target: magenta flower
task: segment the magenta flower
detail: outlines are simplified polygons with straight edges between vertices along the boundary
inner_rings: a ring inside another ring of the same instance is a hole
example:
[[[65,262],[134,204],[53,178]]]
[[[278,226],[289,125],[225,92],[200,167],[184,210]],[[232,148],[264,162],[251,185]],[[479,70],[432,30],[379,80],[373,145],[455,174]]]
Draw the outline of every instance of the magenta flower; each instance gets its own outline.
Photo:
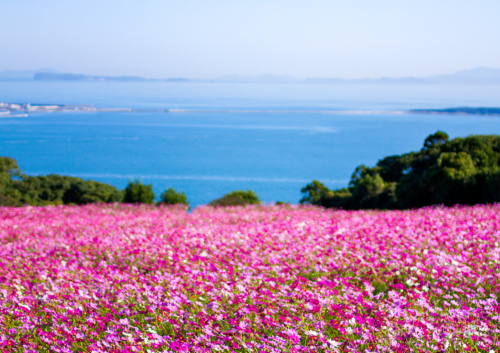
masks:
[[[122,205],[89,205],[84,207],[56,206],[0,209],[0,351],[107,352],[237,352],[252,351],[275,352],[355,352],[441,352],[456,347],[460,350],[496,351],[500,335],[500,276],[500,205],[424,209],[408,211],[335,211],[312,207],[292,207],[262,206],[223,208],[199,207],[190,214],[180,208]]]

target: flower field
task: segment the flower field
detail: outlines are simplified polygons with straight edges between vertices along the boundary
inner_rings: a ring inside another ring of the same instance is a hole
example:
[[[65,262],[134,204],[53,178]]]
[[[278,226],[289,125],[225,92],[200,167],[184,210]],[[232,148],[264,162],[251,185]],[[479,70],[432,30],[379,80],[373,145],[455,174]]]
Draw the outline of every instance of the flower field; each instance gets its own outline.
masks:
[[[0,208],[0,351],[11,352],[412,352],[496,352],[500,342],[500,243],[500,205],[446,208],[432,208],[409,211],[335,211],[312,207],[284,206],[254,206],[243,208],[196,208],[191,214],[180,208],[116,205],[90,205],[11,208]]]

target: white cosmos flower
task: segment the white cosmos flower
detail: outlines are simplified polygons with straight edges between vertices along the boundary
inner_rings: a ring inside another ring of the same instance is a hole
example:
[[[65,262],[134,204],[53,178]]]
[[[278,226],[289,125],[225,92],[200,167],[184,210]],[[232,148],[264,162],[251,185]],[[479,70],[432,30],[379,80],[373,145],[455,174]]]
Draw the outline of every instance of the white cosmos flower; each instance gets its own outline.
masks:
[[[340,343],[334,340],[328,339],[328,343],[333,347],[335,348],[336,347],[340,346]]]

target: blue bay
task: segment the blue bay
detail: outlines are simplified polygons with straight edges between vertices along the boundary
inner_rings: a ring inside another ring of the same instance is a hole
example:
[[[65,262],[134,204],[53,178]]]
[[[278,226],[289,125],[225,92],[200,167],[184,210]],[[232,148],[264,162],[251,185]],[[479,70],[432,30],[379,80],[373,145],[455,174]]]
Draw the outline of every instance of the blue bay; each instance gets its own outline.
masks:
[[[500,117],[456,115],[427,115],[383,113],[369,114],[331,113],[340,110],[359,111],[395,111],[418,108],[441,108],[459,106],[500,106],[500,86],[410,86],[274,84],[230,84],[194,82],[188,83],[0,82],[0,102],[75,104],[90,104],[102,108],[174,109],[183,110],[174,112],[113,112],[32,114],[24,118],[0,118],[0,155],[15,157],[25,173],[34,175],[56,173],[98,180],[124,188],[129,180],[137,178],[152,184],[158,196],[168,185],[187,193],[192,205],[204,204],[230,191],[238,189],[252,189],[266,202],[278,201],[299,202],[301,187],[317,178],[331,188],[345,187],[355,167],[361,164],[373,165],[382,157],[420,149],[426,136],[438,130],[444,130],[452,137],[474,134],[500,134]]]

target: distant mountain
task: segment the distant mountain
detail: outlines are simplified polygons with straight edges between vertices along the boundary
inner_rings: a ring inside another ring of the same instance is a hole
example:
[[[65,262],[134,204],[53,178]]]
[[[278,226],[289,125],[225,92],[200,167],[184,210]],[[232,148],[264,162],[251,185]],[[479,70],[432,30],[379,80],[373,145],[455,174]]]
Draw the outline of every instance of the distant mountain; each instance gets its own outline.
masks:
[[[176,82],[185,82],[190,80],[183,78],[155,79],[150,79],[137,76],[90,76],[81,74],[65,73],[57,73],[39,72],[34,74],[33,79],[37,81],[109,81],[132,82],[149,82],[153,81]]]
[[[180,77],[176,77],[178,78],[169,78],[161,80],[159,81],[170,82],[188,82],[192,80],[186,78]]]
[[[318,77],[314,78],[308,78],[303,81],[306,83],[323,83],[356,84],[405,84],[422,83],[424,82],[422,78],[411,77],[399,78],[381,77],[383,78],[371,79],[366,78],[360,79],[352,79],[330,78],[325,78]]]
[[[469,70],[465,70],[450,74],[445,74],[422,77],[414,77],[394,78],[384,77],[376,79],[355,79],[351,80],[338,78],[309,78],[304,81],[308,83],[354,83],[377,84],[500,84],[500,69],[496,68],[491,68],[479,67]]]
[[[94,76],[81,74],[67,73],[61,73],[51,69],[12,71],[0,72],[0,81],[12,81],[27,80],[48,81],[108,81],[131,82],[186,82],[190,81],[201,82],[255,83],[305,83],[338,84],[500,84],[500,68],[493,68],[479,67],[468,70],[464,70],[454,73],[437,75],[422,77],[409,77],[397,78],[385,77],[373,79],[349,79],[321,77],[308,78],[304,80],[298,79],[294,77],[285,75],[275,75],[268,73],[252,76],[231,75],[223,76],[210,80],[190,80],[183,77],[162,79],[152,79],[135,76]]]
[[[249,76],[231,75],[219,77],[211,81],[218,82],[231,82],[238,83],[236,82],[247,83],[293,83],[300,82],[300,80],[291,76],[281,75],[281,76],[268,73],[254,76]]]
[[[464,70],[451,74],[436,75],[424,78],[432,82],[447,83],[492,83],[496,84],[500,83],[500,69],[482,67],[472,69],[468,70]]]
[[[57,73],[57,71],[52,69],[44,68],[46,69],[32,70],[12,70],[1,72],[0,73],[0,81],[17,81],[32,80],[35,74],[40,73]]]
[[[39,81],[149,81],[151,80],[136,76],[121,76],[117,77],[99,76],[90,76],[81,74],[65,73],[36,73],[33,78],[34,80]]]
[[[500,69],[480,67],[473,69],[460,71],[455,73],[429,76],[425,77],[409,77],[397,78],[385,77],[373,79],[364,78],[362,79],[350,79],[317,77],[300,80],[291,76],[278,76],[270,74],[265,74],[254,76],[248,76],[232,75],[219,77],[213,80],[216,82],[235,82],[258,83],[303,83],[346,84],[500,84]]]

